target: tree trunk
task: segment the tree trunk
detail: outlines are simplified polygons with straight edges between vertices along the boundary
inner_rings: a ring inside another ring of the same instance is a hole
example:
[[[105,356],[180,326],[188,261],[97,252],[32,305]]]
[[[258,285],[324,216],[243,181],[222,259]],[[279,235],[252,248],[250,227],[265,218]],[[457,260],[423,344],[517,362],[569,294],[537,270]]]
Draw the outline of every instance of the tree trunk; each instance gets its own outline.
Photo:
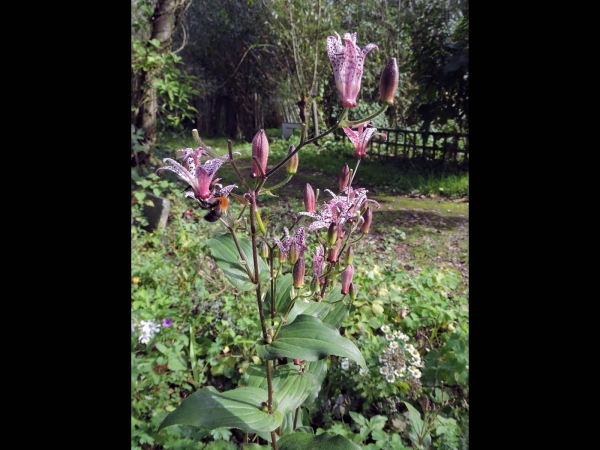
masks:
[[[157,94],[153,84],[161,75],[161,67],[149,72],[141,71],[134,75],[132,86],[132,99],[136,108],[134,115],[133,122],[136,127],[144,129],[143,145],[147,146],[149,154],[156,140],[156,126],[158,106]],[[153,14],[151,18],[152,28],[150,39],[157,39],[161,45],[158,51],[162,53],[168,53],[171,49],[172,36],[175,29],[192,0],[158,0]],[[154,47],[148,43],[148,47]]]

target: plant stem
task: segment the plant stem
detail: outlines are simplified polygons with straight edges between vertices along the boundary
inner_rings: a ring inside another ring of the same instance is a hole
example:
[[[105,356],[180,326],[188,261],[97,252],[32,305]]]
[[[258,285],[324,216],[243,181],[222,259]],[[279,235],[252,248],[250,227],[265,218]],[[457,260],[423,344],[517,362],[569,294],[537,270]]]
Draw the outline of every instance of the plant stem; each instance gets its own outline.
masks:
[[[319,135],[305,141],[300,142],[299,146],[293,151],[286,156],[283,160],[270,170],[266,172],[266,177],[268,177],[282,166],[295,154],[304,146],[312,143],[336,130],[339,126],[339,125],[345,118],[349,110],[346,108],[339,121],[333,126]],[[302,125],[305,126],[305,124]]]
[[[365,123],[375,118],[385,111],[388,106],[387,104],[384,104],[378,111],[371,115],[366,118],[354,121],[342,120],[339,124],[340,127],[350,127],[357,126],[361,124]]]
[[[232,167],[235,172],[247,191],[251,190],[249,186],[239,171],[233,159],[232,142],[231,140],[227,140],[228,148],[229,160]]]
[[[222,222],[224,223],[231,234],[239,254],[243,262],[243,266],[245,267],[250,280],[252,283],[256,283],[257,278],[252,274],[247,263],[245,255],[240,245],[235,232],[234,228],[229,226],[226,222],[221,219]]]

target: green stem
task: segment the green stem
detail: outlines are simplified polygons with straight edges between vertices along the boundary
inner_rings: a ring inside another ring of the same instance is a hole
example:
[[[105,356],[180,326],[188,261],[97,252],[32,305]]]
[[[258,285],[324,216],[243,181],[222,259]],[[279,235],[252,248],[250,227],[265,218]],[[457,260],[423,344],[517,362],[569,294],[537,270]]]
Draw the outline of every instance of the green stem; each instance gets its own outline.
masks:
[[[278,184],[265,190],[261,192],[259,192],[259,195],[267,193],[269,193],[274,190],[277,189],[286,184],[290,181],[293,176],[293,174],[288,174],[285,180],[284,180]]]
[[[310,144],[327,135],[339,128],[340,123],[345,119],[349,109],[345,108],[341,118],[335,125],[330,128],[319,135],[308,140],[300,142],[299,146],[295,150],[290,153],[279,163],[265,174],[266,178],[269,176],[276,171],[282,166],[295,154],[302,148],[306,145]],[[302,125],[305,126],[305,124]]]
[[[291,299],[291,300],[286,311],[285,312],[282,316],[279,324],[275,333],[273,337],[273,341],[276,338],[280,330],[280,329],[288,315],[294,305],[297,298],[298,298],[298,294]]]
[[[229,160],[231,165],[241,182],[244,186],[246,188],[246,192],[251,190],[250,188],[241,174],[238,169],[233,159],[232,143],[231,139],[227,141],[228,147]]]
[[[389,105],[385,104],[378,110],[378,111],[371,115],[365,118],[361,119],[355,121],[343,120],[339,122],[339,127],[350,127],[357,126],[361,124],[365,123],[375,118],[381,114],[386,110]]]

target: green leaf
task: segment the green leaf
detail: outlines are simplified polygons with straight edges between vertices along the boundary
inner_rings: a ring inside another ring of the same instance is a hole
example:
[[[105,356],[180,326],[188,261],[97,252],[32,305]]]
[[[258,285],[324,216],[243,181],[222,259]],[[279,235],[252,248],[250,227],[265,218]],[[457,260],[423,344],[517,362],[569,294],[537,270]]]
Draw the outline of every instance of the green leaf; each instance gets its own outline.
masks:
[[[248,274],[243,264],[234,241],[231,235],[227,233],[215,238],[209,239],[207,242],[216,263],[223,271],[227,279],[238,289],[244,291],[254,290],[256,286],[250,281]],[[252,244],[248,239],[241,237],[237,238],[251,273],[254,274],[254,265],[252,255]],[[258,255],[259,278],[261,282],[266,282],[269,278],[269,268],[263,259]]]
[[[291,273],[278,277],[276,281],[276,288],[275,303],[276,311],[281,314],[285,313],[291,300],[292,274]],[[263,306],[266,315],[270,315],[271,305],[271,293],[269,288],[266,297]]]
[[[308,449],[315,450],[361,450],[361,447],[340,435],[325,432],[317,436],[306,433],[294,433],[283,437],[277,441],[278,450],[304,450]]]
[[[282,326],[279,333],[271,344],[263,345],[257,344],[257,354],[264,359],[274,359],[282,357],[302,359],[308,361],[316,361],[331,355],[344,356],[358,363],[361,367],[366,368],[366,363],[360,351],[352,341],[341,336],[336,328],[324,323],[319,319],[310,315],[300,314],[292,323]]]
[[[334,304],[333,307],[328,313],[323,320],[324,323],[327,323],[338,329],[342,324],[349,313],[350,309],[350,305],[347,305],[342,302]]]
[[[271,415],[261,411],[261,403],[266,401],[269,394],[266,390],[254,387],[243,387],[219,393],[214,387],[210,386],[199,390],[184,399],[180,406],[166,417],[161,424],[158,431],[166,427],[174,425],[190,425],[207,429],[213,429],[221,427],[238,428],[246,432],[269,432],[274,430],[281,424],[283,417],[277,410]]]
[[[283,415],[293,411],[298,407],[303,404],[306,399],[314,390],[317,384],[317,377],[308,371],[300,374],[297,367],[292,363],[282,365],[278,365],[276,369],[272,371],[272,383],[274,395],[274,400],[278,403],[277,410]],[[250,365],[246,371],[244,379],[248,386],[256,387],[267,390],[266,370],[265,366]]]
[[[332,310],[332,305],[323,302],[307,301],[303,299],[298,299],[295,303],[287,317],[287,322],[292,323],[298,315],[303,314],[312,316],[323,320],[326,315]]]
[[[415,409],[409,402],[403,401],[408,409],[408,417],[412,427],[415,432],[419,435],[423,432],[424,423],[418,410]]]
[[[377,416],[373,416],[370,420],[370,429],[373,430],[382,430],[385,426],[387,422],[387,418],[385,416],[379,415],[375,415]]]
[[[186,366],[178,359],[176,358],[172,358],[174,359],[169,359],[168,364],[168,369],[172,371],[182,370],[186,370]]]
[[[354,421],[355,422],[360,426],[365,426],[367,425],[365,417],[358,413],[353,411],[349,411],[349,414]]]

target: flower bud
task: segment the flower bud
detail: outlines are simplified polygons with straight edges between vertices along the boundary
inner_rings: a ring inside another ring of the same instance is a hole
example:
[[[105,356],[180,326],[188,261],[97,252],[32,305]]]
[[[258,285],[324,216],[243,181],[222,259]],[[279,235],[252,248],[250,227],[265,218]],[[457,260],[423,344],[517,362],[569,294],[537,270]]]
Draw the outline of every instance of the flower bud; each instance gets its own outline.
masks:
[[[354,272],[354,268],[352,264],[349,264],[343,272],[342,270],[341,276],[342,282],[341,293],[343,294],[347,294],[349,290],[350,284],[351,284]]]
[[[348,184],[350,177],[350,172],[348,164],[344,164],[339,174],[338,180],[338,184],[339,192],[342,192],[348,185]]]
[[[266,172],[266,169],[269,152],[269,145],[264,129],[261,129],[255,136],[252,142],[252,156],[257,158],[261,168],[262,168],[262,173]],[[252,161],[251,178],[255,178],[261,175],[261,172],[258,167],[257,162],[253,159]]]
[[[296,358],[294,359],[293,360],[294,365],[299,365],[301,361],[301,359]]]
[[[344,261],[346,265],[348,265],[352,264],[354,255],[354,251],[352,247],[353,246],[349,246],[347,251],[346,253],[346,257]]]
[[[338,258],[338,254],[340,245],[340,241],[337,241],[335,245],[334,245],[328,250],[327,261],[333,264],[337,262]]]
[[[349,288],[349,294],[352,301],[356,300],[358,291],[358,287],[356,287],[351,281]]]
[[[295,264],[297,261],[300,255],[300,249],[298,243],[294,241],[290,244],[288,256],[288,262],[291,264]]]
[[[286,170],[288,174],[295,174],[297,171],[299,160],[298,152],[297,152],[287,161],[286,166]],[[288,153],[288,155],[294,151],[295,150],[295,146],[294,145],[290,145]]]
[[[304,257],[299,257],[294,265],[293,272],[293,286],[296,288],[301,288],[304,284],[305,266]]]
[[[369,233],[370,226],[372,221],[372,210],[370,206],[368,206],[362,215],[362,217],[364,220],[360,227],[361,232],[367,234],[365,233]]]
[[[279,249],[278,259],[279,263],[283,264],[284,263],[287,261],[287,258],[284,252]]]
[[[399,70],[397,64],[396,58],[391,58],[383,70],[380,79],[380,98],[383,103],[389,105],[393,105],[399,78]]]
[[[311,280],[310,284],[310,288],[311,292],[316,292],[318,288],[319,284],[319,280],[318,277],[313,277]]]
[[[429,401],[428,397],[425,396],[422,401],[423,409],[425,411],[429,410]]]
[[[261,249],[261,255],[263,258],[264,259],[268,259],[269,253],[269,247],[266,241],[263,240],[262,242]]]
[[[336,223],[335,222],[331,222],[327,234],[327,241],[329,245],[334,245],[338,240],[338,227]]]
[[[314,213],[315,209],[315,194],[310,184],[307,183],[304,190],[304,204],[306,212],[309,212]]]

